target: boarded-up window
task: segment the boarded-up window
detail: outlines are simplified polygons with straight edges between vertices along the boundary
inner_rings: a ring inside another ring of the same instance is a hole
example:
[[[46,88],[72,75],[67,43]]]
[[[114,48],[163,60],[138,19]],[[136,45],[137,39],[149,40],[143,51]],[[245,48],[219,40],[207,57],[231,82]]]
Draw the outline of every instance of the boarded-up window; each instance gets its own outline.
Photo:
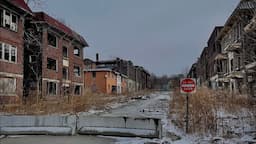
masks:
[[[0,78],[0,94],[15,94],[16,90],[16,79],[14,78]]]

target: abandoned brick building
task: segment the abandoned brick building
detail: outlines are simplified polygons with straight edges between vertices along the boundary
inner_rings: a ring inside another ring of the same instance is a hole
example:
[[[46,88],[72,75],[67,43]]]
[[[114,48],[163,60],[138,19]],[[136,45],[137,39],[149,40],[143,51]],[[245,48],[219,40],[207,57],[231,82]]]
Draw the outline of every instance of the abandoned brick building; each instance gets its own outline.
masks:
[[[24,94],[27,98],[32,95],[36,95],[41,98],[48,99],[55,99],[59,97],[64,96],[75,95],[80,96],[83,94],[84,82],[84,78],[83,71],[84,67],[83,58],[83,48],[88,46],[88,45],[84,38],[57,20],[51,17],[43,12],[34,13],[34,17],[27,24],[25,38],[26,40],[24,58],[24,66],[25,70],[24,79]]]
[[[204,85],[210,87],[214,89],[228,89],[232,93],[236,93],[240,94],[245,93],[249,94],[254,97],[256,96],[256,79],[255,75],[256,71],[256,37],[255,33],[256,29],[254,22],[256,5],[251,1],[241,1],[228,19],[223,27],[216,27],[213,32],[208,42],[208,46],[203,50],[200,58],[198,59],[196,67],[196,72],[198,76],[199,85]],[[191,73],[194,69],[192,66]]]
[[[83,71],[84,67],[83,58],[83,48],[88,46],[88,45],[84,38],[57,20],[42,12],[33,13],[24,0],[2,0],[0,3],[0,14],[1,18],[0,33],[0,103],[19,103],[23,100],[29,98],[35,98],[56,99],[61,96],[70,95],[83,95],[84,82]]]
[[[143,67],[139,66],[134,66],[132,62],[130,61],[118,58],[111,60],[99,60],[99,56],[100,55],[96,54],[96,61],[90,60],[91,59],[86,59],[84,60],[85,66],[85,73],[87,73],[92,70],[97,71],[101,69],[110,69],[114,72],[120,73],[123,78],[125,79],[126,83],[126,90],[124,90],[122,91],[133,92],[148,89],[149,89],[153,86],[152,85],[150,78],[150,75]],[[86,82],[85,85],[88,85]]]
[[[23,72],[23,60],[24,42],[23,38],[24,32],[24,25],[26,17],[32,16],[32,12],[23,0],[1,0],[0,3],[0,103],[19,103],[23,94],[23,81],[24,77]]]

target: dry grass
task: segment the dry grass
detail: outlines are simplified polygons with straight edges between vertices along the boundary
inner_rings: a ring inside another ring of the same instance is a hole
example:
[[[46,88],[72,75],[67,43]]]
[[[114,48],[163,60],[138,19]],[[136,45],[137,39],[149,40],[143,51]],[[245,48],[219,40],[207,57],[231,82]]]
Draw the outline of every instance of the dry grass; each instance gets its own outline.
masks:
[[[70,113],[85,112],[91,109],[102,110],[106,108],[106,106],[112,103],[124,103],[128,101],[131,97],[140,95],[144,95],[150,93],[150,91],[142,91],[134,93],[128,93],[120,95],[110,95],[98,93],[93,93],[89,91],[86,91],[84,96],[78,96],[60,97],[57,102],[55,99],[54,101],[46,100],[41,99],[37,104],[36,99],[29,99],[26,104],[20,104],[4,105],[0,105],[0,112],[6,113],[21,114],[27,114],[34,115],[43,114],[64,113]]]
[[[194,132],[199,133],[214,133],[216,130],[217,111],[223,110],[229,113],[234,114],[240,110],[245,109],[249,111],[255,111],[255,105],[253,106],[244,95],[233,95],[225,91],[215,91],[205,88],[199,88],[195,94],[189,96],[189,132],[194,133]],[[179,90],[175,90],[173,95],[173,99],[170,104],[170,114],[173,120],[178,127],[184,128],[185,120],[186,97],[180,94]]]

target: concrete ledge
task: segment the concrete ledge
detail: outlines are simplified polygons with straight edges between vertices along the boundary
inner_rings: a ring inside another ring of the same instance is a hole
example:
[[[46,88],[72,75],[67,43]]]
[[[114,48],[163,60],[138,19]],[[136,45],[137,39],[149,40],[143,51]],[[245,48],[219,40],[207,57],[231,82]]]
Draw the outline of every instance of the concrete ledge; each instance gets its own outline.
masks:
[[[140,137],[157,138],[161,138],[162,132],[162,130],[161,119],[153,118],[143,118],[123,117],[119,117],[99,116],[80,116],[82,115],[78,116],[77,125],[77,129],[79,134],[96,134],[103,135],[124,136],[136,136]]]
[[[136,129],[118,128],[110,128],[92,127],[81,127],[83,128],[79,129],[79,134],[94,135],[114,136],[132,137],[136,137],[151,138],[155,138],[155,131],[153,130],[148,130]]]
[[[2,115],[1,117],[0,115],[0,135],[3,134],[39,134],[68,135],[74,135],[76,132],[76,116],[74,115],[54,115],[34,116],[24,116],[10,115],[6,116]]]
[[[16,135],[14,134],[29,135],[31,134],[40,135],[38,134],[43,135],[71,135],[72,131],[72,128],[64,127],[2,127],[0,130],[2,135]]]

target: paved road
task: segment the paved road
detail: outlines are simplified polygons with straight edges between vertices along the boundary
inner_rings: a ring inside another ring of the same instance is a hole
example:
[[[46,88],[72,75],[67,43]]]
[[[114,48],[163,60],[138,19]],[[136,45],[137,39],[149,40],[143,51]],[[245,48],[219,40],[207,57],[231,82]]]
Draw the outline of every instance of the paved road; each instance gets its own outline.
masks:
[[[151,99],[139,100],[135,101],[123,106],[116,108],[113,109],[107,112],[104,112],[100,115],[109,116],[123,116],[140,117],[142,116],[158,118],[163,118],[167,115],[168,111],[170,95],[168,92],[160,92],[149,95]]]
[[[13,137],[5,138],[1,140],[0,139],[0,144],[114,144],[116,140],[115,140],[111,138],[92,136],[17,136]]]

